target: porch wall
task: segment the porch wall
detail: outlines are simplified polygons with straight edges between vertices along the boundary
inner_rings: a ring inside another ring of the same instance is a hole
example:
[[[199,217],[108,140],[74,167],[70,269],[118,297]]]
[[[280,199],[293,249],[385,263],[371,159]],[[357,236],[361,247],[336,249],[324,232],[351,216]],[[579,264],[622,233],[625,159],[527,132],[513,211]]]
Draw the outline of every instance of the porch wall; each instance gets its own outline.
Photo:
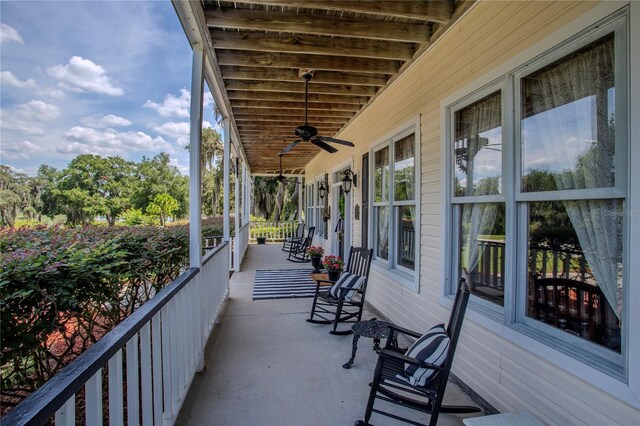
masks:
[[[341,148],[337,154],[320,154],[306,167],[306,178],[310,180],[352,159],[352,169],[360,176],[362,155],[400,126],[420,116],[421,132],[421,159],[420,290],[418,294],[402,286],[373,265],[367,300],[396,323],[418,329],[424,329],[447,318],[449,310],[440,305],[444,244],[441,240],[442,209],[441,154],[441,101],[490,72],[591,9],[600,6],[598,2],[479,2],[417,62],[396,81],[362,114],[337,137],[353,141],[357,147],[352,150]],[[548,424],[610,424],[614,423],[637,424],[639,411],[468,319],[465,325],[453,372],[500,411],[529,410]],[[353,245],[361,243],[361,220],[354,220]],[[361,204],[361,186],[354,191],[353,206]],[[325,246],[330,248],[330,239]]]

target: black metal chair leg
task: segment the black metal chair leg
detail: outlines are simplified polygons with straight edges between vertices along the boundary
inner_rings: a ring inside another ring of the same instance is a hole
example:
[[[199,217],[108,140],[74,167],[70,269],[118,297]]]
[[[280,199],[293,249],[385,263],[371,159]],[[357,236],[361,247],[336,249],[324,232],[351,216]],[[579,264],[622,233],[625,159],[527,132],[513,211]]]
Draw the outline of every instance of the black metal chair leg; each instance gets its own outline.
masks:
[[[371,417],[376,396],[380,383],[381,378],[381,374],[384,362],[382,359],[379,359],[376,365],[373,382],[371,383],[371,387],[366,409],[365,412],[364,421],[359,420],[360,424],[365,425],[369,425],[369,421]]]

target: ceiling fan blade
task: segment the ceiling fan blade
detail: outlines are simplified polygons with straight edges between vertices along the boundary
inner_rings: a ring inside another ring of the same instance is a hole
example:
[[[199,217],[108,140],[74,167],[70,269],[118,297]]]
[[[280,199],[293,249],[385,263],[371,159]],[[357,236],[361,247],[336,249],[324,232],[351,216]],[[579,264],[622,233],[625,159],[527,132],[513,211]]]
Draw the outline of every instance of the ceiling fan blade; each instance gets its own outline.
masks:
[[[355,145],[351,142],[343,140],[325,136],[318,136],[318,138],[326,142],[330,142],[348,146],[353,147]]]
[[[280,153],[280,154],[284,154],[289,152],[292,149],[299,143],[302,141],[299,139],[297,140],[296,140],[284,148]]]
[[[319,147],[330,153],[334,153],[338,151],[337,149],[329,145],[317,138],[311,138],[310,142]]]

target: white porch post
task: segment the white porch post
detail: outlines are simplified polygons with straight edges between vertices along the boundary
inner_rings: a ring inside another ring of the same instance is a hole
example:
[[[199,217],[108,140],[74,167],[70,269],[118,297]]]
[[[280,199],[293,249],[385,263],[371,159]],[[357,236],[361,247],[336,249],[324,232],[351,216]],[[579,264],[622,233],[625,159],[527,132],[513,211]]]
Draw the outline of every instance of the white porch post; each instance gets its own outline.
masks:
[[[191,88],[190,115],[190,154],[189,167],[190,175],[189,198],[189,218],[190,240],[189,248],[190,262],[191,267],[201,268],[202,254],[201,219],[201,160],[200,162],[203,107],[202,101],[203,95],[203,76],[204,54],[202,45],[193,45],[192,77]]]
[[[234,260],[234,271],[239,273],[240,269],[241,253],[241,248],[238,242],[241,240],[240,235],[240,195],[241,197],[239,179],[240,174],[238,157],[236,157],[236,165],[234,197],[234,208],[235,236],[234,253],[235,251]]]
[[[223,123],[224,128],[223,141],[223,241],[230,241],[230,202],[229,198],[230,182],[230,131],[231,133],[229,117],[225,117]]]
[[[242,213],[243,221],[243,226],[250,221],[247,214],[248,209],[247,208],[248,190],[247,173],[247,169],[246,162],[243,162],[242,167],[242,180],[243,184],[242,193],[242,203],[243,215]]]
[[[298,184],[299,184],[298,191],[298,223],[301,224],[302,222],[303,197],[303,192],[302,177],[301,175],[296,178],[298,181],[299,179]]]

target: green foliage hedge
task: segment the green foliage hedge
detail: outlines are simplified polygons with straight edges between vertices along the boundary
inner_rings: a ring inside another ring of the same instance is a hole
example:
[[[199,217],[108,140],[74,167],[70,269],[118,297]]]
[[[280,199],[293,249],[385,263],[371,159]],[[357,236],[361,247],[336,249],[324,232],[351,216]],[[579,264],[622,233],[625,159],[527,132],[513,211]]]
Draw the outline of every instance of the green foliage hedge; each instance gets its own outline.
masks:
[[[1,335],[2,401],[3,411],[15,404],[51,377],[180,274],[188,264],[188,250],[189,246],[188,225],[165,227],[105,227],[89,226],[78,228],[45,227],[0,230],[0,329]],[[221,223],[203,223],[204,234],[221,234]]]

